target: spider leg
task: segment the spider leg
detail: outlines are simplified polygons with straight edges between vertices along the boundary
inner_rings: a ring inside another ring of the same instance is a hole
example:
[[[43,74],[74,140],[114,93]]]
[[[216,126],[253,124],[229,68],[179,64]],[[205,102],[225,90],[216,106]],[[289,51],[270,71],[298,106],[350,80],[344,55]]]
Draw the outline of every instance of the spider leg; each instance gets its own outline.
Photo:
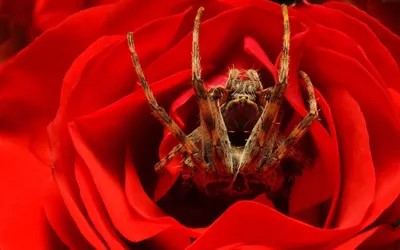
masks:
[[[259,102],[261,106],[265,108],[265,107],[267,104],[267,99],[268,101],[271,97],[272,92],[273,93],[274,88],[273,86],[262,90],[258,93],[258,102]]]
[[[133,33],[129,32],[127,36],[128,43],[131,54],[131,58],[137,74],[143,88],[153,114],[164,126],[170,130],[173,135],[177,138],[184,148],[187,153],[193,160],[196,164],[197,167],[204,169],[206,168],[204,161],[200,158],[198,154],[199,150],[194,143],[179,127],[172,119],[163,108],[159,106],[153,94],[145,77],[142,69],[135,49],[133,37]]]
[[[303,119],[292,131],[289,135],[276,149],[271,156],[265,157],[260,162],[257,169],[273,166],[275,166],[267,170],[269,173],[275,170],[279,163],[290,151],[293,147],[304,135],[308,131],[310,127],[313,123],[318,117],[318,113],[317,104],[312,84],[310,79],[306,73],[300,70],[299,74],[304,80],[306,85],[309,101],[309,112]]]
[[[165,166],[175,157],[185,152],[185,149],[182,144],[178,144],[163,158],[155,165],[155,171],[158,172],[164,169]],[[200,136],[201,136],[199,127],[197,128],[188,136],[191,141],[193,141],[194,144],[198,144],[200,141]]]
[[[291,148],[293,149],[290,149],[286,156],[290,158],[295,164],[298,168],[302,169],[307,168],[312,168],[313,166],[313,160],[307,155],[303,152],[299,150],[294,147]]]
[[[269,154],[272,150],[275,142],[272,138],[276,135],[275,126],[280,108],[287,86],[288,78],[289,60],[290,30],[289,19],[287,6],[283,4],[282,9],[284,29],[282,55],[280,61],[280,67],[279,71],[278,82],[274,87],[270,98],[267,102],[265,107],[260,117],[252,131],[250,136],[247,141],[241,157],[240,168],[240,172],[252,172],[256,168],[256,164],[259,160],[262,154],[262,151],[266,151]]]
[[[203,152],[205,161],[209,163],[211,167],[215,167],[219,173],[226,173],[232,167],[232,152],[225,124],[223,120],[219,105],[219,98],[209,96],[205,89],[204,83],[201,77],[200,55],[199,50],[199,36],[200,18],[205,8],[199,8],[194,23],[192,53],[192,83],[198,101],[200,113],[200,128],[201,126],[203,136],[202,140]]]

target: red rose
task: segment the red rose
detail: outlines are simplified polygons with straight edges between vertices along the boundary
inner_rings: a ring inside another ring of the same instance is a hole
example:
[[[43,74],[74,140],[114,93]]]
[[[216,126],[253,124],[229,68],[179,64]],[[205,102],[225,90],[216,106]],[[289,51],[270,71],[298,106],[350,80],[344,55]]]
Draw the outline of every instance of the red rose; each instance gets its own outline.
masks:
[[[400,120],[400,64],[399,37],[391,33],[375,20],[356,9],[337,6],[307,5],[289,9],[291,33],[289,84],[284,111],[288,128],[292,127],[308,113],[303,82],[296,77],[299,70],[306,71],[314,84],[319,110],[319,118],[299,145],[314,160],[314,167],[303,171],[303,175],[295,178],[284,199],[270,200],[265,195],[232,204],[217,198],[208,198],[194,188],[184,188],[175,180],[179,175],[179,157],[169,164],[167,174],[156,176],[153,167],[177,142],[150,113],[150,109],[131,62],[126,37],[127,32],[134,31],[136,49],[145,74],[158,101],[187,134],[198,125],[198,108],[191,87],[191,51],[193,20],[199,7],[206,7],[200,28],[200,49],[202,72],[207,87],[224,84],[229,67],[258,69],[265,87],[273,85],[279,66],[283,31],[281,7],[275,3],[258,0],[249,1],[229,0],[214,2],[165,1],[162,7],[159,2],[122,1],[76,13],[39,37],[14,58],[0,67],[1,97],[0,101],[3,137],[1,148],[3,163],[0,175],[2,188],[0,212],[0,249],[89,249],[126,249],[130,248],[171,249],[280,249],[300,247],[311,249],[341,247],[345,249],[374,246],[383,247],[398,241],[400,234],[392,228],[400,214],[396,200],[400,191]]]

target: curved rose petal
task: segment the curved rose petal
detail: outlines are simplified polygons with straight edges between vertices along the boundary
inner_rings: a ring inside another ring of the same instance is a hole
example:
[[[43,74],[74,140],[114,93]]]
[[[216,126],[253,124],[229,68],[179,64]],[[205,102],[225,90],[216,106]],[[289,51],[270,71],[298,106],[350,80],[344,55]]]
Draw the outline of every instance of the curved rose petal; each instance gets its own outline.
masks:
[[[36,0],[33,16],[35,24],[41,31],[44,31],[55,26],[72,14],[81,10],[85,8],[84,0],[57,1],[40,0]]]
[[[111,249],[127,249],[129,248],[125,245],[120,236],[115,230],[108,217],[101,199],[96,189],[87,167],[81,158],[78,156],[75,163],[75,173],[76,177],[83,203],[85,206],[87,211],[90,218],[98,232],[107,244]]]
[[[336,126],[338,137],[342,168],[342,179],[340,200],[338,210],[336,214],[336,227],[342,228],[359,225],[362,221],[367,211],[373,200],[375,189],[375,171],[369,143],[369,136],[365,120],[359,106],[349,94],[345,90],[333,89],[326,92],[325,97],[330,105]]]
[[[89,1],[85,0],[56,1],[46,0],[36,0],[35,7],[33,15],[34,23],[41,31],[45,31],[57,25],[63,21],[68,17],[73,14],[87,8],[105,4],[109,4],[117,2],[121,0],[93,0]]]
[[[253,37],[247,36],[244,39],[244,49],[247,53],[251,54],[259,60],[262,64],[272,75],[273,76],[275,76],[277,70],[275,66],[256,40]]]
[[[400,240],[400,230],[395,230],[389,225],[382,225],[377,227],[376,227],[358,235],[354,241],[357,241],[360,249],[398,249]],[[349,240],[341,249],[347,249],[343,247],[347,245],[353,243],[353,240]]]
[[[127,82],[122,76],[126,79],[128,70],[127,65],[129,65],[129,57],[122,61],[120,55],[126,47],[125,41],[125,37],[121,36],[113,36],[111,37],[102,37],[86,49],[72,64],[65,76],[63,81],[61,101],[56,120],[52,123],[57,123],[61,119],[68,120],[79,115],[87,114],[112,103],[131,92],[132,88],[132,83]],[[115,65],[116,53],[118,60],[124,62],[119,65]],[[109,88],[112,80],[113,87]],[[125,65],[125,67],[120,66]]]
[[[225,213],[212,224],[206,232],[191,245],[187,249],[212,249],[240,242],[248,244],[260,244],[281,249],[294,248],[299,248],[303,247],[308,249],[313,248],[332,242],[335,242],[348,237],[355,233],[355,229],[337,230],[328,230],[316,228],[303,223],[288,217],[273,209],[264,205],[250,201],[240,201],[231,206]]]
[[[66,105],[60,107],[59,115],[49,127],[49,132],[51,143],[53,160],[55,161],[54,176],[61,194],[65,200],[66,206],[70,212],[73,219],[75,220],[83,234],[95,243],[97,237],[95,230],[89,222],[90,222],[80,195],[73,170],[75,166],[74,162],[75,158],[75,153],[70,145],[69,139],[67,134],[58,134],[67,125],[60,125],[64,120],[68,120],[70,116],[74,115],[73,111],[77,113],[73,108],[76,104],[79,110],[83,112],[89,112],[84,109],[80,109],[81,103],[74,101],[69,107]],[[95,66],[92,59],[108,58],[107,49],[113,48],[120,43],[121,39],[101,39],[92,46],[76,60],[65,80],[75,81],[75,84],[82,80],[84,82],[86,76],[85,65]],[[96,102],[92,101],[93,104],[84,106],[89,110],[94,106]],[[82,95],[82,91],[77,87],[76,96]],[[76,66],[81,66],[83,73],[79,70],[76,72]],[[96,95],[93,95],[88,98],[93,100]],[[63,98],[62,101],[69,98],[69,96]],[[105,48],[99,52],[96,50]]]
[[[97,248],[105,249],[104,243],[93,227],[89,219],[85,209],[80,198],[79,199],[74,195],[77,191],[73,190],[77,187],[70,185],[70,180],[64,177],[72,173],[63,173],[63,175],[59,172],[54,172],[54,178],[60,194],[63,199],[65,206],[68,211],[70,216],[76,224],[84,238],[93,246]]]
[[[381,75],[386,73],[384,72],[379,72],[374,65],[367,56],[365,52],[356,41],[345,33],[339,30],[332,28],[327,27],[318,24],[310,28],[310,39],[307,39],[307,46],[312,47],[325,48],[334,50],[339,53],[344,54],[358,61],[374,78],[380,85],[385,86],[385,83]],[[332,37],[336,37],[333,41]]]
[[[369,27],[364,23],[340,11],[329,8],[319,5],[307,5],[306,7],[301,9],[301,13],[323,25],[337,29],[351,37],[358,43],[365,52],[365,54],[380,73],[385,82],[388,86],[399,90],[400,88],[398,83],[400,79],[400,70],[390,51],[385,47]]]
[[[45,197],[43,206],[48,220],[54,230],[60,238],[69,248],[76,249],[90,249],[94,247],[88,241],[82,234],[74,221],[71,217],[69,212],[66,208],[63,199],[60,194],[57,186],[53,179],[49,179],[46,184]],[[97,246],[102,249],[105,249],[105,247],[101,241],[97,241]]]
[[[126,196],[131,207],[145,218],[158,217],[166,215],[146,194],[142,186],[139,178],[137,174],[136,169],[132,162],[130,150],[127,150],[125,158],[125,188]]]
[[[81,118],[77,121],[78,127],[71,122],[70,129],[75,147],[86,163],[93,177],[96,186],[113,223],[118,230],[126,237],[134,241],[150,237],[160,231],[177,224],[172,218],[165,217],[149,218],[156,215],[146,211],[139,211],[144,207],[137,204],[142,196],[130,196],[131,203],[137,206],[130,207],[124,195],[122,180],[125,168],[122,164],[124,164],[124,150],[120,146],[129,143],[132,148],[131,155],[134,166],[141,166],[135,169],[142,178],[151,178],[152,169],[157,157],[141,157],[144,155],[157,155],[148,149],[155,149],[157,145],[152,145],[148,143],[157,143],[157,140],[148,141],[148,138],[156,138],[156,131],[162,132],[162,125],[151,115],[143,92],[136,91],[130,95],[111,105],[87,116]],[[167,107],[172,98],[184,88],[183,83],[190,79],[190,71],[183,71],[159,82],[153,83],[152,88],[159,102],[163,107]],[[139,229],[140,225],[146,226],[152,232]],[[126,187],[126,192],[132,194],[137,191],[130,190]],[[198,235],[195,230],[191,230],[191,235]],[[140,117],[141,122],[135,122],[136,117]],[[145,181],[144,184],[154,183],[152,181]],[[131,174],[125,178],[135,178]],[[125,180],[133,183],[135,179]],[[107,145],[101,142],[107,140]],[[145,189],[149,187],[143,185]],[[121,217],[121,213],[126,215]],[[132,231],[132,227],[137,228]]]
[[[160,233],[149,240],[149,245],[150,249],[155,249],[176,250],[185,249],[191,244],[191,240],[189,236],[186,234],[185,230],[181,228],[176,228],[178,229],[171,228],[173,229],[168,229]]]
[[[332,50],[324,49],[309,48],[303,58],[304,62],[304,69],[309,73],[315,84],[321,91],[330,87],[346,89],[359,105],[363,113],[366,120],[369,132],[371,149],[373,156],[376,175],[376,192],[375,201],[370,211],[370,215],[367,224],[376,217],[397,197],[400,183],[396,179],[400,173],[400,168],[396,167],[400,162],[397,144],[399,137],[399,126],[398,119],[391,100],[386,91],[379,86],[365,69],[355,60]],[[319,58],[318,64],[314,64],[314,58]]]
[[[273,203],[266,195],[266,194],[262,193],[264,194],[261,194],[254,198],[253,201],[255,201],[261,204],[268,206],[272,208],[276,208],[275,207]]]
[[[23,147],[5,138],[1,138],[0,151],[2,162],[0,173],[1,178],[0,185],[1,190],[0,195],[0,244],[3,249],[29,249],[33,246],[43,249],[65,248],[49,225],[43,210],[42,203],[43,199],[42,194],[43,188],[43,184],[51,175],[51,171],[50,166],[46,166],[36,159],[35,156]]]
[[[104,72],[105,76],[97,82],[92,80],[88,82],[84,77],[93,72],[89,71],[83,71],[83,75],[81,71],[86,69],[84,66],[90,65],[92,68],[94,70],[93,66],[104,67],[106,63],[110,64],[107,59],[110,59],[110,55],[120,55],[126,51],[126,66],[123,72],[133,74],[132,65],[129,71],[127,66],[132,64],[129,60],[129,53],[124,39],[115,37],[101,39],[96,43],[76,61],[75,66],[77,67],[72,67],[66,79],[67,84],[63,86],[63,94],[62,103],[65,103],[59,111],[59,115],[58,120],[55,120],[49,130],[53,143],[54,158],[63,164],[56,164],[57,168],[56,175],[59,184],[65,192],[66,198],[70,204],[69,208],[73,209],[72,213],[74,219],[81,220],[83,215],[79,214],[83,212],[82,203],[74,186],[73,176],[68,168],[61,169],[62,166],[67,166],[71,163],[62,162],[64,158],[66,160],[70,159],[73,160],[72,151],[70,151],[68,157],[68,143],[68,138],[62,139],[61,142],[63,143],[62,156],[54,150],[59,150],[62,148],[57,148],[58,143],[56,139],[59,129],[63,129],[57,125],[62,123],[65,118],[67,121],[69,116],[82,112],[89,112],[94,109],[106,105],[115,100],[113,96],[117,96],[116,100],[121,97],[121,89],[124,94],[124,86],[128,86],[125,81],[118,81],[122,83],[122,88],[112,88],[116,91],[114,95],[110,95],[109,90],[106,95],[100,93],[100,95],[94,95],[89,93],[80,101],[88,103],[84,105],[77,102],[71,102],[70,106],[65,106],[68,102],[69,98],[74,98],[81,97],[86,92],[82,92],[83,86],[90,87],[90,84],[97,83],[104,83],[104,79],[110,78],[107,70],[101,71],[100,75],[101,77]],[[177,28],[176,22],[178,25],[182,19],[183,14],[170,17],[168,20],[159,20],[163,23],[172,24],[170,27],[172,29]],[[104,59],[99,61],[101,62],[91,66],[90,64],[92,57],[88,56],[99,48],[103,49],[97,56]],[[68,86],[73,87],[77,80],[82,81],[82,83],[77,86],[82,88],[78,91],[74,88],[75,92],[75,96],[71,94],[71,89],[68,89]],[[115,64],[113,64],[114,66],[109,67],[108,70],[118,69],[121,70],[121,67],[117,68]],[[155,31],[156,25],[148,25],[149,29]],[[142,29],[143,36],[140,37],[146,38],[146,29]],[[101,45],[103,44],[107,45],[105,51]],[[81,104],[86,109],[80,109]],[[123,76],[127,74],[118,74],[119,78],[121,75]],[[140,38],[138,43],[142,45]],[[107,49],[107,46],[113,50]],[[67,111],[69,113],[62,114]],[[174,22],[167,22],[171,20]],[[73,69],[79,69],[77,71]],[[106,84],[110,82],[105,82]],[[64,109],[68,107],[69,109]]]
[[[379,228],[374,228],[359,234],[355,236],[343,243],[342,243],[333,249],[337,250],[342,250],[355,249],[360,246],[363,242],[376,232]]]
[[[400,118],[400,93],[393,89],[389,88],[388,90],[393,102],[393,104],[396,108],[397,112],[398,110],[399,116]]]
[[[126,187],[126,193],[128,201],[132,207],[134,207],[137,211],[141,212],[144,217],[150,217],[149,216],[157,217],[164,216],[164,212],[160,210],[160,208],[145,194],[137,175],[135,167],[132,164],[132,160],[130,156],[130,152],[127,151],[125,163],[126,181],[125,185]],[[156,248],[171,249],[183,249],[187,247],[190,243],[190,237],[188,236],[183,228],[173,229],[167,229],[150,239],[150,244]]]
[[[218,248],[217,250],[259,250],[275,250],[278,248],[274,248],[263,245],[247,244],[240,243],[236,243],[234,244]]]
[[[383,223],[383,225],[376,227],[379,229],[361,244],[361,247],[370,249],[375,248],[381,248],[385,246],[389,249],[398,249],[400,245],[400,231],[398,225],[400,218],[400,196],[398,196],[395,202],[391,205],[389,209],[387,209],[379,219],[380,223]],[[374,222],[375,225],[378,222]]]
[[[400,35],[400,19],[398,15],[398,10],[400,9],[400,5],[399,2],[395,1],[375,1],[369,0],[367,4],[367,8],[369,13],[378,18],[380,22],[381,22],[386,26],[390,28],[392,31],[398,35]]]
[[[0,80],[3,84],[0,115],[9,116],[14,120],[25,119],[26,113],[35,113],[48,119],[54,117],[59,101],[59,95],[54,93],[60,93],[61,83],[65,73],[75,58],[94,41],[103,35],[113,33],[123,34],[136,29],[145,23],[163,16],[171,12],[170,8],[160,6],[155,3],[147,4],[142,4],[138,2],[122,1],[114,5],[106,5],[80,12],[70,17],[67,21],[48,31],[36,39],[26,48],[13,58],[0,66]],[[13,110],[12,116],[8,110]],[[3,108],[12,106],[17,108]],[[168,5],[172,9],[173,4]],[[53,63],[56,61],[61,63]]]
[[[72,140],[77,152],[86,164],[93,178],[94,183],[99,193],[110,218],[117,229],[123,236],[132,241],[141,241],[155,235],[169,227],[169,224],[154,223],[143,220],[142,216],[135,211],[130,210],[128,203],[126,199],[122,184],[119,179],[120,173],[115,173],[119,170],[117,161],[112,165],[107,166],[107,163],[98,159],[94,153],[90,149],[84,140],[75,124],[71,123],[69,127]]]
[[[63,112],[69,112],[67,116],[75,116],[89,113],[106,106],[118,100],[132,91],[132,89],[139,88],[135,71],[131,61],[127,43],[126,36],[113,36],[109,37],[102,37],[94,43],[77,58],[71,66],[66,75],[63,84],[60,108],[58,112],[60,117]],[[135,34],[135,44],[137,48],[141,64],[146,73],[146,65],[157,57],[161,52],[169,47],[177,32],[183,19],[189,13],[186,11],[182,13],[159,19],[139,29]],[[163,36],[162,42],[156,44],[147,42],[154,36]],[[91,90],[96,88],[96,92]],[[79,102],[75,101],[79,98]],[[129,79],[136,79],[132,81]]]
[[[340,10],[352,17],[354,17],[362,21],[368,25],[371,30],[375,33],[384,46],[386,46],[397,62],[397,65],[400,65],[400,37],[393,33],[383,25],[376,19],[371,17],[371,16],[355,7],[350,5],[334,1],[329,1],[325,3],[324,2],[324,6]]]

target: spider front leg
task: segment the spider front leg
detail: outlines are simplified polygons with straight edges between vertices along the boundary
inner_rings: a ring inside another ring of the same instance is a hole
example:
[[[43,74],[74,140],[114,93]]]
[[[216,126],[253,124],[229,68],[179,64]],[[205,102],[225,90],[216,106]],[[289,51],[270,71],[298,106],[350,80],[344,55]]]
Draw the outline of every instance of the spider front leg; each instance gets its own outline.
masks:
[[[258,163],[264,152],[271,153],[276,142],[274,138],[276,134],[275,127],[277,120],[279,111],[287,86],[288,80],[289,58],[290,34],[290,29],[288,11],[287,6],[283,4],[282,9],[284,29],[282,55],[280,61],[280,67],[279,71],[278,82],[274,87],[273,91],[270,98],[267,102],[265,107],[259,119],[253,129],[250,136],[247,141],[241,157],[240,166],[240,171],[246,173],[253,172],[257,166]]]
[[[199,50],[199,36],[200,18],[204,10],[203,8],[199,8],[195,20],[193,33],[192,56],[192,83],[198,101],[200,113],[200,125],[203,137],[202,140],[204,159],[221,174],[229,174],[229,169],[232,169],[232,151],[229,139],[220,109],[218,99],[211,100],[205,89],[204,83],[201,77],[200,55]]]
[[[199,150],[191,139],[186,136],[186,135],[172,119],[166,112],[163,108],[159,106],[152,92],[144,75],[143,71],[139,62],[137,54],[135,49],[133,37],[133,33],[131,31],[127,36],[128,43],[131,54],[131,58],[137,74],[143,88],[153,114],[166,128],[170,130],[172,134],[176,137],[185,149],[188,154],[196,165],[198,167],[204,170],[206,169],[206,165],[204,161],[199,156]]]
[[[185,151],[185,149],[182,144],[178,144],[163,158],[155,165],[155,171],[158,172],[162,171],[169,162],[171,162],[172,159],[178,155],[183,154]],[[193,132],[189,134],[189,138],[196,146],[200,141],[201,135],[199,127],[193,131]]]
[[[267,165],[272,166],[272,165],[277,166],[280,161],[286,156],[293,147],[304,135],[308,131],[310,127],[313,123],[318,117],[318,113],[317,104],[312,83],[310,79],[306,73],[300,70],[299,74],[303,79],[306,85],[309,101],[309,112],[297,126],[293,130],[289,135],[277,148],[272,155],[271,159],[274,161],[267,163]],[[259,168],[265,165],[261,160]],[[269,170],[267,171],[273,171],[273,169]]]

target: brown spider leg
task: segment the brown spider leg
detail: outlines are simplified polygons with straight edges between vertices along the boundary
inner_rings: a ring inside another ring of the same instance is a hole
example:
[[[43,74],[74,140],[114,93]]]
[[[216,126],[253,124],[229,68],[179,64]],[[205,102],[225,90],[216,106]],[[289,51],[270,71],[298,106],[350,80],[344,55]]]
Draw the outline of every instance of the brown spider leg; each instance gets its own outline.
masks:
[[[200,115],[200,125],[204,134],[204,137],[202,142],[203,146],[204,159],[220,173],[227,173],[232,165],[232,154],[229,139],[219,106],[218,100],[210,100],[205,88],[203,80],[201,78],[201,72],[199,48],[199,36],[200,18],[204,10],[201,6],[198,10],[194,23],[192,53],[192,82],[194,90],[198,100]]]
[[[291,148],[285,157],[288,157],[294,164],[295,165],[291,168],[297,169],[297,175],[302,175],[302,170],[306,168],[312,168],[314,163],[313,164],[313,160],[307,155],[303,152],[299,150],[294,147]],[[289,176],[292,177],[294,176]]]
[[[155,165],[155,171],[158,172],[164,169],[165,166],[176,156],[185,152],[185,148],[181,145],[183,144],[178,144],[163,158]],[[196,145],[200,142],[200,130],[201,129],[197,128],[192,133],[188,135],[189,139]]]
[[[258,100],[258,104],[259,102],[261,106],[265,108],[266,104],[267,106],[267,102],[271,97],[272,92],[273,94],[273,86],[262,90],[258,92],[257,91]]]
[[[164,126],[170,130],[172,134],[176,137],[183,146],[188,154],[193,160],[198,168],[206,169],[206,165],[204,161],[198,157],[199,150],[191,139],[189,139],[183,131],[179,127],[171,118],[163,108],[159,106],[151,90],[145,77],[142,69],[138,59],[134,44],[133,33],[129,32],[127,36],[128,43],[131,54],[131,58],[137,74],[143,88],[153,114]]]
[[[262,154],[263,149],[269,153],[271,152],[276,142],[272,140],[275,134],[274,130],[274,126],[276,123],[279,111],[285,92],[287,88],[289,63],[290,30],[288,11],[287,6],[283,4],[282,9],[284,30],[282,54],[280,62],[280,67],[279,71],[278,82],[275,86],[270,99],[267,103],[260,117],[252,131],[250,136],[247,141],[241,157],[240,170],[242,172],[252,172],[256,167],[258,161]]]
[[[300,70],[299,75],[304,79],[307,89],[309,101],[309,112],[297,126],[293,130],[289,135],[277,148],[274,152],[272,156],[266,156],[261,160],[257,169],[262,168],[269,168],[266,170],[270,173],[275,170],[280,162],[289,152],[293,147],[304,135],[309,129],[309,128],[318,117],[318,113],[317,104],[312,84],[310,79],[306,73]]]

